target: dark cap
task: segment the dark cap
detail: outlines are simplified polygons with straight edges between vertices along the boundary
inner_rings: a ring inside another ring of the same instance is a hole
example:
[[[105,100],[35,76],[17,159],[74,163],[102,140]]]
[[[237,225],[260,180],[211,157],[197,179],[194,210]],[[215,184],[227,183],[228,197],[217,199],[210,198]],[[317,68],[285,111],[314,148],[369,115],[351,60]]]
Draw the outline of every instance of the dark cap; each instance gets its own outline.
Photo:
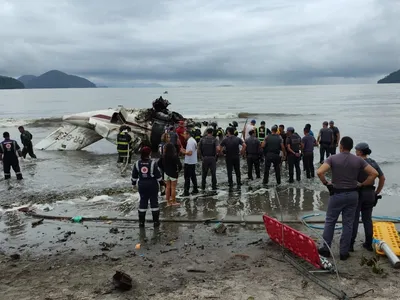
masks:
[[[334,121],[332,120],[328,123],[330,124],[334,124]]]
[[[360,151],[364,150],[369,149],[369,145],[367,143],[363,142],[359,143],[355,146],[355,149]]]
[[[250,120],[252,121],[250,122],[255,124],[256,122],[257,121],[253,119],[254,120]]]
[[[261,121],[260,123],[261,125],[265,125],[265,121]]]
[[[289,127],[288,126],[287,131],[294,132],[294,128],[293,127]]]
[[[275,125],[271,127],[272,132],[273,131],[277,131],[278,130],[278,126],[276,125]]]
[[[328,125],[328,123],[329,122],[325,121],[324,120],[323,125]]]
[[[145,148],[144,146],[141,150],[141,155],[144,156],[148,156],[150,155],[152,151],[150,147],[145,146]]]

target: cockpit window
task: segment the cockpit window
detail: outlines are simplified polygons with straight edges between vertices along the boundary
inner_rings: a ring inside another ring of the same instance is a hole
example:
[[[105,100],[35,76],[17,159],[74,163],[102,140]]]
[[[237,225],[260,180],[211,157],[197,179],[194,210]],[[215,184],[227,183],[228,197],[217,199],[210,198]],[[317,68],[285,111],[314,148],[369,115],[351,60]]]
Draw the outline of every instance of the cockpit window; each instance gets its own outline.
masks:
[[[113,124],[122,124],[120,125],[124,124],[123,119],[120,114],[121,113],[114,113],[112,116],[111,120],[109,121]]]

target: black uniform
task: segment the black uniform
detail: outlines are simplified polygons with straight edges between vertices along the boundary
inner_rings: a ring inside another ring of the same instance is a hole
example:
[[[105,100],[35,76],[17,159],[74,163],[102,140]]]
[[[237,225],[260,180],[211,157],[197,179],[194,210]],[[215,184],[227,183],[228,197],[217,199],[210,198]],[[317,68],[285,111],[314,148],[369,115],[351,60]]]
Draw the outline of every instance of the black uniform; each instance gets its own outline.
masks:
[[[281,158],[279,155],[283,145],[283,141],[280,135],[276,134],[269,134],[265,139],[264,153],[265,155],[265,163],[264,178],[263,183],[267,184],[269,181],[269,172],[272,163],[274,167],[277,184],[281,184],[281,179],[280,168]]]
[[[4,141],[0,143],[0,154],[2,154],[2,156],[4,172],[5,179],[10,179],[11,177],[10,169],[12,168],[14,171],[18,180],[19,180],[23,179],[19,164],[17,152],[21,151],[20,150],[20,147],[16,141],[9,139],[5,139]]]
[[[301,177],[300,162],[301,158],[300,156],[301,142],[301,138],[297,133],[293,133],[290,137],[287,137],[286,142],[287,147],[290,145],[292,151],[293,151],[299,156],[297,156],[288,150],[287,151],[287,157],[289,168],[289,181],[290,183],[294,182],[294,167],[296,170],[296,177],[297,181],[300,181]]]
[[[32,158],[37,158],[33,151],[33,147],[32,140],[33,136],[32,135],[29,131],[24,130],[24,131],[20,136],[22,145],[23,145],[22,153],[22,157],[25,158],[28,153]]]
[[[159,206],[158,201],[159,183],[162,179],[160,172],[155,161],[149,159],[147,160],[140,160],[136,162],[133,168],[131,181],[134,187],[138,181],[138,190],[140,197],[139,210],[138,208],[139,220],[140,226],[144,226],[146,212],[148,208],[148,204],[149,200],[152,213],[154,223],[158,225],[159,219]]]
[[[236,179],[238,187],[241,185],[240,161],[239,145],[243,145],[243,141],[239,138],[233,135],[234,136],[228,136],[223,139],[220,145],[221,147],[225,147],[226,153],[226,165],[227,169],[228,181],[229,186],[233,185],[232,171],[235,170]]]
[[[322,164],[324,161],[325,154],[326,152],[326,157],[327,159],[330,155],[332,151],[331,150],[333,143],[334,139],[333,132],[330,128],[321,128],[320,132],[319,133],[320,138],[319,142],[320,146],[320,163]]]
[[[219,144],[218,138],[211,136],[205,136],[200,140],[199,147],[200,152],[202,159],[202,178],[201,189],[205,189],[206,179],[209,169],[212,177],[212,188],[213,190],[217,189],[216,166],[216,159],[217,155],[216,148]]]
[[[124,158],[128,158],[129,160],[129,149],[131,141],[131,136],[126,132],[120,132],[117,137],[117,143],[118,159],[118,163],[122,163],[124,160]]]
[[[260,141],[253,135],[246,139],[246,147],[247,145],[246,152],[247,156],[248,174],[248,178],[252,180],[253,178],[253,166],[254,166],[257,178],[260,178]]]
[[[195,139],[197,143],[199,143],[202,137],[202,134],[200,129],[198,128],[193,128],[191,131],[191,136]]]

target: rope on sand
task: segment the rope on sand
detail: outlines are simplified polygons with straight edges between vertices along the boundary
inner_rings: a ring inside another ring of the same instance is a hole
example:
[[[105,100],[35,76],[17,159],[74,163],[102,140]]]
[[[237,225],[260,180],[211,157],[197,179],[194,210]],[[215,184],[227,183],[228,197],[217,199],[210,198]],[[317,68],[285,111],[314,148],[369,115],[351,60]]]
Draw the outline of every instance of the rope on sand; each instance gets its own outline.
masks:
[[[264,224],[263,220],[227,220],[211,218],[205,219],[161,219],[160,222],[171,223],[215,223],[238,224],[250,224],[258,225]],[[81,220],[88,222],[106,221],[121,222],[137,222],[140,220],[137,218],[126,218],[114,217],[100,216],[98,217],[82,217]],[[73,217],[67,216],[61,216],[47,215],[28,212],[27,215],[36,218],[52,220],[66,221],[70,221]],[[288,220],[283,222],[286,224],[303,224],[302,220]],[[306,224],[320,224],[324,221],[316,220],[309,220]],[[400,219],[398,221],[394,223],[400,223]],[[341,221],[336,222],[341,224]]]

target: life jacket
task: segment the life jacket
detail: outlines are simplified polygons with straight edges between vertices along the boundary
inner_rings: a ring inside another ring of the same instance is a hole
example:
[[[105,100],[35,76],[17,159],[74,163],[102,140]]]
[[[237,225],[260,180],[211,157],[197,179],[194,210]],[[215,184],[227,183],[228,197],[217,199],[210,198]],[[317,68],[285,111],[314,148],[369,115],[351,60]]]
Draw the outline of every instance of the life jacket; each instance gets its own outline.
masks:
[[[257,131],[257,137],[260,142],[263,142],[266,136],[266,130],[265,126],[260,126]]]

